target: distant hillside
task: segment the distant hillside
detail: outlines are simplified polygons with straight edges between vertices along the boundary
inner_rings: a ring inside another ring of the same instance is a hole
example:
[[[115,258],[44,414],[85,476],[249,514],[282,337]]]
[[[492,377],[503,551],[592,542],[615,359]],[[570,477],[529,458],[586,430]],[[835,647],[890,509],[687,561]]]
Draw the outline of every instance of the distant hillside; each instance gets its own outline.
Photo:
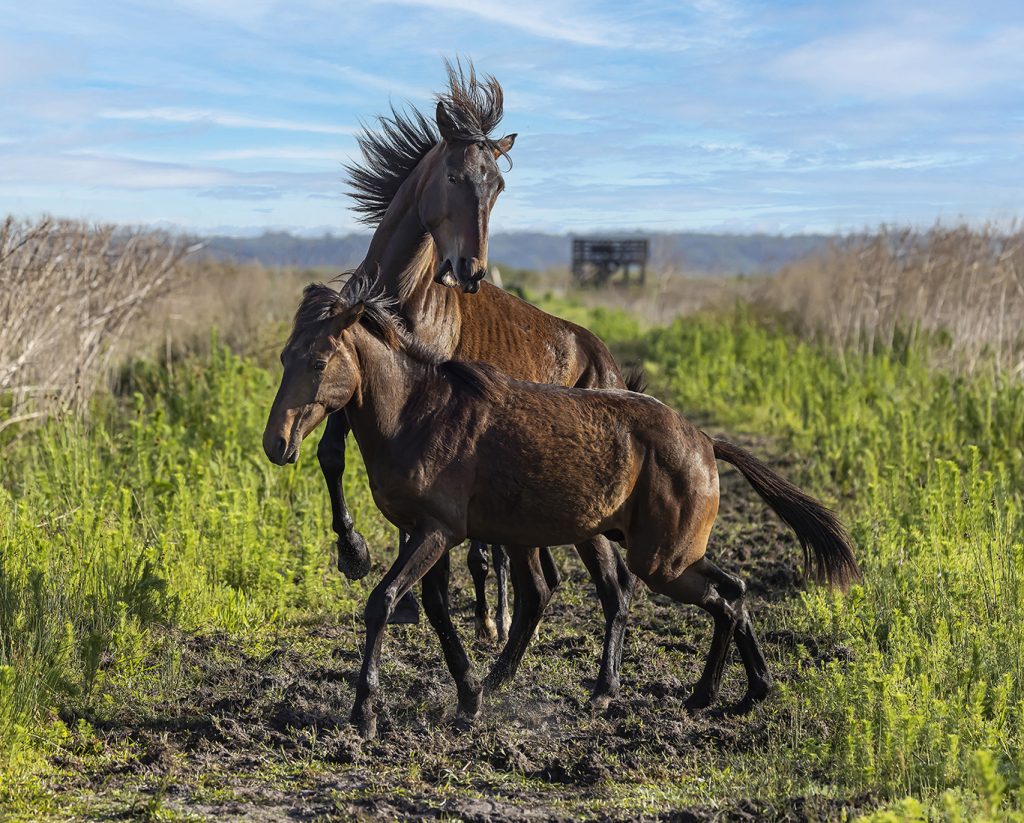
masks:
[[[774,273],[787,264],[822,250],[831,238],[824,235],[776,236],[770,235],[737,235],[690,233],[653,233],[645,235],[651,239],[652,266],[656,268],[672,267],[686,274],[737,274]],[[346,269],[358,264],[363,257],[369,240],[369,234],[326,235],[309,239],[278,231],[255,237],[215,236],[207,239],[207,252],[215,257],[258,262],[268,266],[294,266],[308,268]],[[490,260],[499,266],[539,270],[569,266],[571,236],[528,232],[493,234],[490,241]]]
[[[283,232],[268,232],[255,237],[214,236],[206,239],[206,250],[211,256],[236,260],[242,262],[258,262],[268,266],[293,266],[303,268],[317,268],[348,269],[358,264],[364,256],[369,240],[369,234],[327,235],[319,237],[302,237]]]

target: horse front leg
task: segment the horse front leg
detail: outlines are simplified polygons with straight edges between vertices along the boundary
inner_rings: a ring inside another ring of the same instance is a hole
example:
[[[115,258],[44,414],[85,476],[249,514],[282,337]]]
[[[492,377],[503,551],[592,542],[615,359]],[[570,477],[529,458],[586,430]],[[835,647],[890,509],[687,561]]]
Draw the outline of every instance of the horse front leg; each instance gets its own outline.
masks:
[[[439,526],[419,529],[410,535],[404,547],[385,576],[370,595],[364,613],[366,632],[362,666],[357,683],[355,701],[351,715],[351,721],[364,739],[373,739],[377,730],[377,717],[374,704],[379,694],[379,662],[384,630],[396,604],[434,565],[455,543],[448,532]]]
[[[446,552],[424,576],[422,582],[423,607],[439,639],[444,657],[456,684],[458,699],[457,723],[465,728],[477,717],[480,707],[481,685],[472,673],[472,667],[450,614],[449,592],[450,570],[450,553]]]
[[[588,570],[598,592],[605,618],[605,638],[599,674],[591,698],[594,709],[603,709],[618,692],[620,685],[620,671],[627,617],[635,584],[635,579],[618,552],[606,537],[598,536],[577,545],[576,549]]]
[[[328,489],[332,510],[332,527],[337,536],[337,568],[350,579],[359,580],[370,571],[371,561],[366,543],[362,535],[356,531],[344,497],[343,478],[345,463],[346,439],[351,426],[343,410],[332,414],[328,417],[325,430],[317,449],[317,456]]]

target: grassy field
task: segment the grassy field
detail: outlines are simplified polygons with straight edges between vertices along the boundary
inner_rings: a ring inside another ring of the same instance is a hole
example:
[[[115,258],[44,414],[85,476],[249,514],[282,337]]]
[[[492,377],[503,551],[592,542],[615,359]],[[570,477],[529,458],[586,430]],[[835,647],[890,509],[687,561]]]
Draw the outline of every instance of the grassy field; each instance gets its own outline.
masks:
[[[361,603],[393,552],[394,534],[372,506],[357,458],[345,477],[356,520],[374,549],[377,571],[354,585],[332,570],[328,505],[311,447],[297,466],[282,470],[267,463],[258,444],[278,369],[212,342],[206,354],[130,365],[114,394],[95,397],[89,415],[57,417],[5,447],[0,476],[0,807],[11,818],[122,816],[179,820],[206,815],[448,815],[466,817],[692,815],[815,818],[872,814],[879,819],[1007,819],[1024,809],[1024,494],[1024,385],[983,367],[958,378],[930,366],[938,341],[852,353],[808,342],[742,308],[648,329],[626,314],[549,300],[548,308],[589,324],[626,360],[643,359],[658,395],[704,426],[742,440],[839,509],[853,531],[866,581],[842,598],[800,583],[795,544],[732,472],[723,477],[723,511],[711,551],[751,583],[756,620],[780,683],[771,700],[748,717],[686,717],[681,705],[701,663],[710,632],[703,617],[644,594],[631,620],[622,697],[604,717],[590,717],[584,700],[600,646],[598,606],[577,560],[560,552],[566,578],[514,688],[491,701],[477,730],[459,736],[449,724],[454,696],[429,627],[395,628],[385,647],[385,715],[381,742],[361,747],[345,725],[361,638]],[[458,558],[455,606],[466,637],[471,631],[468,574]],[[727,674],[729,695],[742,688],[735,659]],[[494,651],[478,645],[473,654],[482,668]]]

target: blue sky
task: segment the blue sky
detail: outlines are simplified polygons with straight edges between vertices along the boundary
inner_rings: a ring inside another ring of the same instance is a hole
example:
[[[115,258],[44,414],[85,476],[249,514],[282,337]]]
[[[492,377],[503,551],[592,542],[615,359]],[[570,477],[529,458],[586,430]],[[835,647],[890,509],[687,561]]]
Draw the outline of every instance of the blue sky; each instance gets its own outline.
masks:
[[[1024,5],[1018,1],[809,3],[702,0],[669,3],[562,0],[334,0],[180,0],[74,3],[0,0],[0,211],[233,231],[280,227],[308,232],[354,230],[341,164],[355,155],[354,130],[394,101],[428,107],[443,78],[441,56],[462,54],[498,77],[506,91],[505,129],[520,133],[492,230],[627,229],[798,232],[858,229],[884,222],[929,224],[937,220],[1006,220],[1020,216],[1024,179]]]

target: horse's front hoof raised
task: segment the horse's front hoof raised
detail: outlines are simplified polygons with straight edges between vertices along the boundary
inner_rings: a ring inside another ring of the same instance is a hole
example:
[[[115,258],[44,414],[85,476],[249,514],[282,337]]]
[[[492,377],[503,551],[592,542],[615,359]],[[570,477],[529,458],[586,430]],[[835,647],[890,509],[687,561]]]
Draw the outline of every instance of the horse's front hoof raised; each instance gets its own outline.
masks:
[[[338,569],[350,579],[357,580],[366,576],[371,568],[371,560],[366,542],[360,533],[353,529],[346,534],[339,536],[337,545],[338,553],[337,561]]]

